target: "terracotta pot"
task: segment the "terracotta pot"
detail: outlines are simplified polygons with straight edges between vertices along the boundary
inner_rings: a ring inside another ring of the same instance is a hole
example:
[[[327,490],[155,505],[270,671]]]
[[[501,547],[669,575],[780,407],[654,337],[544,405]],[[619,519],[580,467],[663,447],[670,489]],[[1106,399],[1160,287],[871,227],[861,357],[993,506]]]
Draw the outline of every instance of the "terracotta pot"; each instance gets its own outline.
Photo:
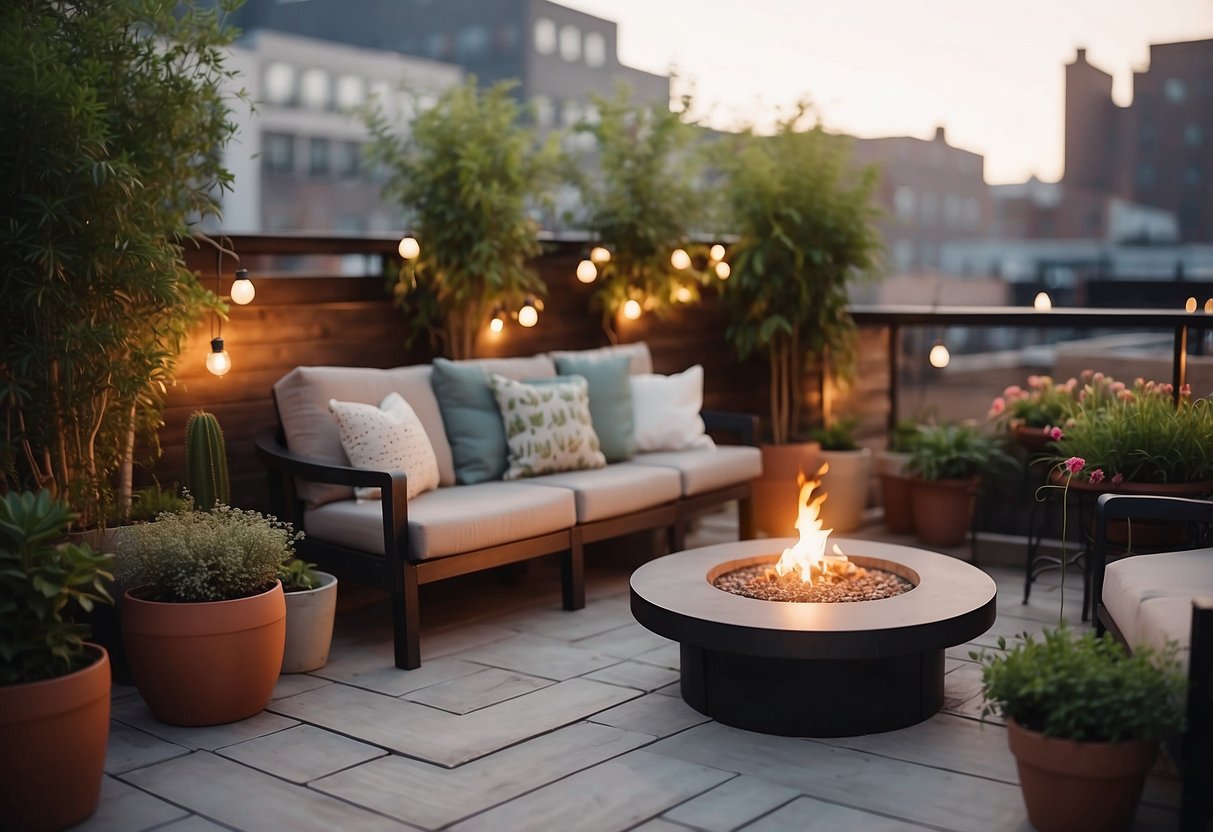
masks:
[[[761,444],[763,474],[753,484],[753,501],[756,530],[767,537],[796,537],[795,526],[798,511],[797,502],[799,493],[798,474],[812,476],[819,469],[821,449],[818,442],[777,445]]]
[[[1114,520],[1109,522],[1106,533],[1108,542],[1115,545],[1160,549],[1180,546],[1187,540],[1188,528],[1184,522],[1139,519],[1134,521]],[[1071,491],[1091,495],[1092,500],[1105,493],[1116,494],[1202,498],[1213,492],[1213,480],[1172,483],[1149,483],[1128,481],[1113,485],[1108,479],[1096,485],[1081,477],[1081,473],[1070,480],[1069,487]],[[1050,485],[1065,488],[1068,475],[1055,468],[1050,473]],[[1088,533],[1093,536],[1093,517],[1088,524]]]
[[[902,452],[882,451],[877,458],[877,467],[881,489],[881,502],[884,514],[884,522],[889,531],[897,533],[913,533],[915,528],[910,494],[913,478],[905,475],[910,455]]]
[[[35,682],[0,687],[0,820],[5,829],[34,830],[57,830],[73,826],[91,816],[98,806],[107,746],[111,695],[110,665],[106,651],[97,644],[86,645],[94,660],[89,666],[66,675]]]
[[[1053,441],[1050,435],[1045,433],[1043,427],[1031,427],[1023,425],[1018,425],[1011,429],[1011,437],[1022,447],[1030,453],[1040,453],[1046,450],[1049,443]]]
[[[168,724],[188,726],[212,725],[238,721],[260,712],[269,701],[282,665],[285,635],[285,603],[280,581],[270,590],[250,597],[224,601],[192,603],[171,603],[150,601],[140,597],[140,587],[126,591],[123,613],[123,634],[134,682],[156,718]]]
[[[924,544],[940,547],[954,547],[964,543],[972,523],[978,479],[944,480],[929,481],[916,477],[911,482],[911,501],[914,523],[918,538]]]
[[[1038,732],[1027,730],[1011,719],[1007,725],[1009,746],[1017,761],[1020,783],[1030,822],[1040,832],[1110,832],[1128,829],[1135,813],[1146,775],[1157,755],[1157,742],[1133,741],[1116,743],[1098,742],[1079,742],[1048,737]]]
[[[822,477],[822,488],[828,495],[820,510],[824,528],[828,528],[839,534],[852,531],[862,526],[863,513],[867,506],[871,485],[871,452],[867,447],[851,451],[820,451],[821,460],[829,466],[828,470]]]
[[[337,579],[334,575],[316,570],[321,584],[314,589],[285,592],[286,616],[285,648],[281,668],[281,673],[299,673],[318,669],[326,665],[330,649],[335,618],[337,594]]]

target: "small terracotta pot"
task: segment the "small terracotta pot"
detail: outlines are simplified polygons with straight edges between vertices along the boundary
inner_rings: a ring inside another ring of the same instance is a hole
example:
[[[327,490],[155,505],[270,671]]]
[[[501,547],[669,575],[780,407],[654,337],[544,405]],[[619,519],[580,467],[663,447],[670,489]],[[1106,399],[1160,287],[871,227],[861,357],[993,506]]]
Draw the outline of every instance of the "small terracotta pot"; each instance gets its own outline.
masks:
[[[326,664],[330,649],[335,618],[338,582],[334,575],[316,570],[321,584],[314,589],[285,592],[286,614],[286,638],[281,673],[298,673],[319,669]]]
[[[1021,788],[1030,822],[1040,832],[1115,832],[1128,829],[1134,816],[1146,776],[1157,755],[1157,743],[1152,741],[1102,742],[1079,742],[1048,737],[1041,733],[1025,729],[1012,719],[1007,724],[1009,746],[1017,761]]]
[[[111,696],[110,664],[105,649],[96,644],[86,645],[94,660],[89,666],[66,675],[35,682],[0,687],[0,799],[0,824],[7,830],[59,830],[78,824],[93,814],[98,806],[107,746]]]
[[[955,547],[964,543],[972,523],[978,479],[944,480],[930,481],[915,477],[911,484],[911,501],[915,528],[919,540],[924,544],[940,547]]]
[[[910,454],[901,452],[883,451],[877,456],[877,467],[881,488],[881,499],[884,515],[884,522],[889,531],[896,533],[913,533],[915,528],[911,500],[911,489],[913,478],[907,475],[906,471]]]
[[[753,482],[753,502],[756,530],[767,537],[797,537],[795,526],[798,512],[797,500],[799,493],[797,478],[799,472],[811,478],[821,466],[821,450],[819,442],[781,444],[760,446],[764,474]]]
[[[141,588],[126,591],[123,612],[123,634],[134,682],[155,717],[165,723],[186,726],[214,725],[237,721],[259,713],[269,701],[281,669],[285,636],[285,603],[280,581],[272,589],[257,595],[227,601],[179,603],[149,601],[140,596]]]

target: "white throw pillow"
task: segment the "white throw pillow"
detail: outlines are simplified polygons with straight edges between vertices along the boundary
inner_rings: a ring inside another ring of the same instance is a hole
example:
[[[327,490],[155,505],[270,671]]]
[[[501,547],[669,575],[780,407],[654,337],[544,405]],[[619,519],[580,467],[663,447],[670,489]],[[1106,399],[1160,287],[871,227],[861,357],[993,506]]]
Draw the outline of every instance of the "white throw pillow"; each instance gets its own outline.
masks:
[[[563,471],[602,468],[607,463],[592,425],[589,407],[588,383],[582,376],[569,376],[567,381],[523,383],[495,374],[490,374],[490,385],[500,409],[509,452],[508,467],[502,479],[511,480]]]
[[[715,443],[705,432],[705,426],[700,414],[703,398],[703,367],[695,364],[684,372],[667,376],[651,374],[629,376],[632,389],[636,446],[637,453],[649,452],[715,448]]]
[[[369,404],[329,400],[329,407],[338,424],[342,445],[353,467],[385,471],[403,470],[407,475],[407,498],[411,499],[419,494],[439,487],[439,474],[436,456],[418,415],[399,393],[389,393],[378,408]],[[381,489],[377,487],[358,487],[354,494],[360,499],[381,499]]]

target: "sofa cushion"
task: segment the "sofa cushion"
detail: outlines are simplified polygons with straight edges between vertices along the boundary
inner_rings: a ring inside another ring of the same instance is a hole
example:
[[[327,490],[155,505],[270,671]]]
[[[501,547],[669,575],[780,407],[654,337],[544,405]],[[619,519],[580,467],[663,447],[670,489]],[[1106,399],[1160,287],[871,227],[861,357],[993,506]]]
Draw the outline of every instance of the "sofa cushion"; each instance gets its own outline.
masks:
[[[335,399],[330,400],[329,406],[338,424],[343,449],[354,467],[385,471],[403,470],[407,475],[407,495],[410,500],[421,493],[438,487],[439,477],[437,463],[432,447],[416,413],[398,393],[389,393],[378,407],[358,402],[341,402]],[[381,499],[380,487],[355,487],[355,497],[362,499]]]
[[[487,482],[475,485],[441,488],[420,495],[408,504],[408,530],[412,560],[424,560],[468,552],[571,528],[577,522],[573,493],[567,490],[520,483]],[[384,554],[382,507],[381,501],[344,500],[305,510],[303,528],[309,537],[379,554]]]
[[[632,394],[629,379],[630,355],[616,353],[608,354],[597,353],[593,355],[570,354],[556,355],[555,360],[556,371],[561,375],[578,375],[587,379],[589,395],[589,408],[593,426],[599,440],[602,452],[609,464],[630,459],[635,454],[635,438]]]
[[[1213,595],[1213,548],[1126,557],[1107,564],[1102,592],[1102,602],[1128,644],[1133,645],[1143,642],[1143,632],[1141,618],[1142,606],[1154,598],[1180,598],[1189,602],[1194,595]]]
[[[635,447],[637,452],[672,451],[714,447],[714,441],[705,433],[705,425],[700,414],[703,398],[703,369],[701,365],[695,365],[684,372],[668,376],[649,374],[630,376],[635,424]]]
[[[297,367],[273,385],[275,398],[287,445],[296,454],[324,464],[349,465],[349,460],[341,444],[339,428],[327,404],[331,399],[377,405],[391,392],[397,392],[409,403],[421,421],[435,454],[441,485],[452,485],[456,481],[451,453],[438,404],[430,384],[431,369],[428,364],[389,369],[340,367]],[[298,495],[311,506],[353,497],[353,489],[345,486],[299,481]]]
[[[1187,595],[1153,598],[1143,603],[1139,615],[1139,634],[1137,645],[1146,645],[1158,651],[1162,651],[1169,640],[1177,643],[1179,649],[1177,655],[1186,673],[1190,652],[1190,643],[1193,609],[1193,596]]]
[[[542,355],[529,358],[489,359],[458,361],[436,358],[433,365],[432,384],[452,453],[455,481],[461,484],[471,484],[500,479],[507,469],[507,445],[500,412],[488,382],[489,373],[494,373],[513,380],[555,376],[555,368],[551,359]]]
[[[752,480],[762,475],[762,462],[760,449],[748,446],[718,446],[713,449],[648,453],[638,454],[632,462],[638,465],[672,468],[680,473],[682,497],[694,496]]]
[[[675,469],[639,465],[625,462],[613,464],[600,470],[567,472],[528,479],[527,483],[569,489],[574,494],[578,523],[587,523],[616,517],[670,503],[678,499],[681,491],[680,477]]]
[[[566,381],[530,384],[512,380],[496,374],[490,374],[490,386],[500,409],[508,448],[508,467],[503,476],[506,481],[565,471],[603,468],[606,462],[591,422],[587,381],[579,376],[566,377]]]
[[[635,374],[653,374],[653,364],[650,351],[646,343],[642,341],[631,343],[614,345],[593,349],[570,351],[553,351],[548,354],[554,361],[562,357],[591,358],[626,355],[630,362],[630,373]]]

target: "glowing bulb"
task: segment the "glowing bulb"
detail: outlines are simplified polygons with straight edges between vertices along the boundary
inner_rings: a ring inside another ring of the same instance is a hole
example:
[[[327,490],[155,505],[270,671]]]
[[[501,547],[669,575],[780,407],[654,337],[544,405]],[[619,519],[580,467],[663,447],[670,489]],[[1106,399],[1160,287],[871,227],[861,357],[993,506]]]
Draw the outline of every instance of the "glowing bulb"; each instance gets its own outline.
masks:
[[[1197,308],[1197,301],[1195,297],[1189,297],[1185,304],[1185,308],[1186,312],[1191,313],[1195,312]]]
[[[231,368],[231,360],[229,354],[224,348],[224,343],[222,338],[215,338],[211,340],[211,352],[207,354],[206,363],[206,368],[212,373],[217,376],[222,376],[229,372]]]
[[[245,305],[251,302],[255,296],[255,289],[253,283],[248,278],[248,271],[245,269],[240,269],[236,271],[236,278],[231,287],[230,296],[232,301],[239,305]]]
[[[622,307],[624,317],[630,320],[636,320],[642,315],[642,308],[640,303],[634,299],[628,299]]]
[[[731,268],[727,262],[722,261],[715,264],[715,272],[719,279],[726,280],[731,276]]]
[[[709,256],[712,261],[721,261],[724,259],[726,251],[723,245],[719,244],[714,244],[709,251]]]
[[[1035,297],[1033,305],[1035,310],[1042,311],[1049,311],[1052,307],[1052,302],[1050,297],[1047,292],[1041,291]]]
[[[504,321],[500,314],[496,314],[490,321],[489,327],[492,332],[499,333],[504,329]]]
[[[592,259],[593,255],[591,255],[591,259],[584,259],[580,261],[576,269],[576,276],[579,281],[586,284],[591,283],[597,278],[597,269]]]
[[[538,311],[531,301],[529,301],[520,308],[518,315],[518,321],[520,325],[527,328],[534,327],[538,321]]]
[[[410,236],[406,236],[399,242],[398,251],[401,257],[406,260],[412,260],[419,256],[420,250],[419,244],[417,240]]]
[[[671,255],[670,261],[674,269],[681,270],[688,268],[691,264],[691,259],[688,253],[684,250],[680,248],[674,250]]]
[[[674,298],[677,302],[688,303],[692,300],[693,296],[691,290],[685,286],[679,286],[674,293]]]
[[[941,343],[937,343],[931,349],[929,355],[929,362],[931,366],[940,369],[946,368],[950,362],[950,353],[947,347]]]
[[[1213,313],[1213,298],[1210,298],[1205,301],[1204,308],[1204,313]]]
[[[597,264],[608,263],[611,259],[611,253],[607,248],[600,246],[595,246],[590,253],[590,259],[593,263]]]

